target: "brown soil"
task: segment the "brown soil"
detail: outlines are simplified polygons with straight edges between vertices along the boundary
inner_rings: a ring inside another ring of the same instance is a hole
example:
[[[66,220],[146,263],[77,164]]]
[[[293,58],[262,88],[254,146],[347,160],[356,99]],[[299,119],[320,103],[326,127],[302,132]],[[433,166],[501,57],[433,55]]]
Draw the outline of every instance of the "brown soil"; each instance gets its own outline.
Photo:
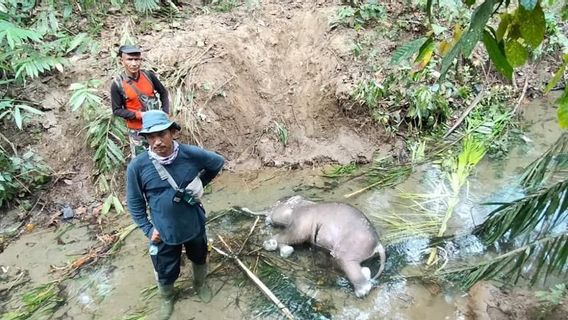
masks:
[[[520,289],[507,290],[501,289],[488,282],[483,281],[476,284],[469,292],[469,298],[465,313],[469,319],[476,320],[531,320],[535,319],[558,320],[566,319],[568,312],[568,298],[564,298],[563,303],[550,309],[546,309],[543,303],[538,301],[533,292]]]
[[[248,11],[244,6],[234,9],[231,13],[190,16],[187,20],[170,23],[152,21],[150,30],[143,32],[139,30],[144,21],[135,21],[122,17],[109,17],[102,41],[103,50],[96,56],[76,57],[70,70],[58,78],[64,87],[70,83],[91,78],[98,78],[105,81],[105,90],[110,84],[110,79],[118,70],[114,55],[124,27],[135,30],[137,41],[145,51],[146,67],[156,69],[173,97],[178,87],[187,92],[191,90],[194,98],[189,115],[185,109],[177,108],[173,114],[183,127],[191,129],[183,140],[201,144],[224,155],[228,161],[227,168],[237,170],[258,168],[264,166],[288,166],[293,167],[326,163],[369,162],[377,149],[387,153],[391,147],[381,129],[369,122],[367,114],[352,117],[342,111],[337,99],[345,95],[344,80],[351,78],[349,65],[353,64],[350,48],[354,31],[347,29],[330,29],[329,21],[338,7],[330,1],[319,1],[315,3],[302,3],[295,1],[267,1],[254,11]],[[53,140],[79,146],[77,139],[68,140],[75,121],[65,121],[74,116],[66,109],[54,110],[60,121],[56,126],[58,131],[48,141],[51,153]],[[275,123],[281,123],[288,131],[288,143],[285,147],[274,132]],[[174,75],[179,75],[179,81],[172,81]],[[77,149],[65,155],[77,154]],[[57,154],[58,162],[63,155]]]

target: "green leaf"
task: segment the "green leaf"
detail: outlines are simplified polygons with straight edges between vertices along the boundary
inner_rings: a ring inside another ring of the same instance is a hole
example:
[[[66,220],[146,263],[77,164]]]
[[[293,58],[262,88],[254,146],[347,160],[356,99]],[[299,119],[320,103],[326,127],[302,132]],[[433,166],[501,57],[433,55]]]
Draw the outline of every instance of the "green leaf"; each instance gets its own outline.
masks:
[[[568,128],[568,85],[564,90],[563,94],[562,95],[556,102],[558,106],[557,114],[558,118],[558,121],[561,128],[566,129]]]
[[[401,46],[394,51],[391,58],[390,64],[396,65],[400,64],[403,60],[407,60],[416,53],[429,38],[423,37],[424,38],[419,38],[409,42]]]
[[[17,106],[17,107],[26,111],[27,112],[32,113],[38,115],[42,115],[43,113],[42,111],[27,105],[21,104]]]
[[[19,108],[15,106],[13,114],[14,120],[17,126],[21,131],[23,127],[23,119]]]
[[[0,20],[0,45],[5,38],[12,50],[17,46],[18,46],[29,40],[37,42],[41,42],[41,34],[32,30],[23,29],[7,21]]]
[[[463,38],[463,46],[462,51],[465,57],[469,57],[469,56],[475,47],[477,43],[483,36],[483,31],[492,14],[495,0],[487,0],[477,8],[473,14],[471,19],[471,23],[469,28],[466,34]]]
[[[101,210],[101,214],[104,215],[108,214],[109,210],[110,211],[113,201],[113,195],[109,195],[106,199]]]
[[[513,69],[507,60],[505,56],[501,51],[495,39],[490,32],[484,30],[483,37],[483,42],[485,46],[491,60],[495,65],[498,71],[510,80],[512,79],[512,75]]]
[[[159,9],[159,0],[134,0],[134,4],[135,8],[138,12],[147,13],[148,13],[154,10]]]
[[[526,49],[516,40],[511,40],[506,42],[505,43],[505,54],[508,61],[513,68],[523,65],[526,61],[528,57],[528,53]]]
[[[520,2],[521,6],[525,8],[525,9],[530,11],[534,9],[538,2],[538,0],[520,0]]]
[[[465,34],[457,42],[447,55],[442,60],[439,80],[444,79],[445,75],[455,59],[462,52],[467,58],[471,53],[471,52],[477,43],[483,36],[483,30],[491,16],[495,2],[495,0],[487,0],[477,8],[472,16],[470,25]]]
[[[435,49],[435,45],[432,38],[429,38],[421,47],[418,55],[414,62],[415,62],[415,66],[413,67],[413,71],[419,71],[425,68],[432,56],[433,52]]]
[[[544,39],[545,31],[545,16],[543,11],[539,4],[532,11],[528,11],[522,6],[517,9],[516,16],[519,25],[520,31],[522,37],[531,47],[535,48],[539,46]]]
[[[504,13],[500,16],[500,20],[498,28],[496,32],[496,38],[498,42],[501,42],[509,26],[513,20],[513,16],[508,13]]]
[[[118,214],[122,214],[124,212],[124,208],[117,196],[113,196],[112,199],[113,206]]]
[[[561,79],[564,74],[566,67],[566,63],[564,63],[556,72],[552,78],[548,83],[544,91],[544,94],[546,94],[552,90]]]

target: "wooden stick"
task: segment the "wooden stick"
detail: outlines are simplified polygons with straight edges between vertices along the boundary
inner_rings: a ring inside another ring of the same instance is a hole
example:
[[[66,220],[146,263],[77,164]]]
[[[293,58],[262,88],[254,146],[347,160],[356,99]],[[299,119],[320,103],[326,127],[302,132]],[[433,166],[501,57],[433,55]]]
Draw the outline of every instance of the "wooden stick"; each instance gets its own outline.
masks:
[[[525,96],[528,86],[528,77],[525,77],[525,81],[523,89],[521,94],[513,110],[513,114],[515,114]]]
[[[482,98],[485,92],[485,88],[483,88],[479,93],[474,100],[470,105],[464,112],[456,122],[448,131],[443,137],[443,139],[447,138],[463,121],[467,116],[480,101]]]
[[[237,255],[240,255],[245,245],[249,239],[253,232],[256,227],[257,224],[260,218],[260,216],[257,216],[255,221],[248,234],[240,248],[238,252],[237,251]]]
[[[255,274],[250,271],[242,262],[242,261],[235,256],[230,255],[221,250],[214,246],[212,248],[217,252],[222,255],[231,258],[235,260],[239,266],[247,275],[261,290],[278,308],[286,317],[286,318],[291,320],[295,319],[290,311],[270,290],[261,280],[257,278]]]
[[[287,319],[291,320],[295,319],[293,315],[290,311],[271,291],[254,273],[250,271],[238,257],[233,255],[230,247],[226,243],[220,235],[217,235],[221,241],[227,248],[231,254],[229,254],[214,246],[211,246],[215,251],[224,256],[231,258],[235,260],[239,266],[246,274],[261,290],[277,307],[284,315]]]

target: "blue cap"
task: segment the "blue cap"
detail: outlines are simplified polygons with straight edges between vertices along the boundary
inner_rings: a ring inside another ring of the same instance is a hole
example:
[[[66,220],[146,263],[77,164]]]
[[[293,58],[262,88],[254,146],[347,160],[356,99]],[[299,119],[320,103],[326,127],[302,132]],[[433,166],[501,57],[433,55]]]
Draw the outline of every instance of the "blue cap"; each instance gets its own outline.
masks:
[[[168,118],[168,115],[164,112],[160,110],[152,110],[143,113],[142,120],[143,127],[138,134],[148,134],[163,131],[172,127],[178,130],[181,130],[181,127],[176,123]]]

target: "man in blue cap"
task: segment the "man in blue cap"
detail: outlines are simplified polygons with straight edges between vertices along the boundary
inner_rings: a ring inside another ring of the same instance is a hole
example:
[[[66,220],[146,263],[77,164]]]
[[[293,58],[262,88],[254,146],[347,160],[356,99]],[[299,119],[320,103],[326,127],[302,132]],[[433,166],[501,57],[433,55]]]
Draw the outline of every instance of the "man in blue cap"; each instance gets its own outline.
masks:
[[[196,146],[176,143],[174,137],[180,129],[179,125],[169,119],[163,111],[156,110],[143,113],[142,121],[143,125],[140,134],[145,137],[149,145],[149,149],[135,157],[127,167],[127,205],[133,219],[149,240],[150,254],[162,299],[161,319],[168,319],[173,311],[174,297],[174,282],[179,277],[182,246],[185,247],[187,256],[192,262],[193,270],[193,285],[202,301],[207,302],[211,300],[211,292],[205,281],[207,273],[207,238],[205,230],[205,211],[200,199],[203,193],[203,186],[207,185],[221,170],[224,164],[224,157]],[[149,207],[150,221],[146,208]]]
[[[115,78],[111,85],[110,91],[113,114],[125,119],[129,134],[132,157],[137,153],[142,151],[143,139],[139,136],[138,132],[142,127],[142,116],[145,111],[154,110],[162,110],[169,115],[169,104],[168,93],[166,89],[157,77],[153,71],[141,69],[142,55],[142,51],[138,46],[132,45],[123,45],[119,47],[118,56],[124,70],[119,76]]]

